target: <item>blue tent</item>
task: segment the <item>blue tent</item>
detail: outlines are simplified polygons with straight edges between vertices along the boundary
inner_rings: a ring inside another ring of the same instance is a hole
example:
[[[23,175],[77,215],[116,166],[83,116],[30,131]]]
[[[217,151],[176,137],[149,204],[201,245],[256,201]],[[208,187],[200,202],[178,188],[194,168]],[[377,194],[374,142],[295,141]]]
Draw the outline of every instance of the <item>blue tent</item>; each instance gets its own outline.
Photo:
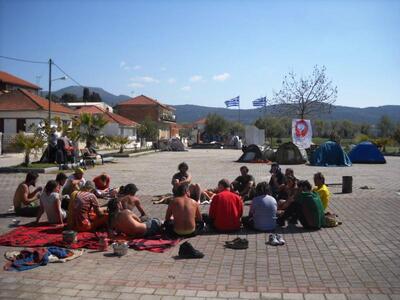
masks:
[[[350,151],[349,156],[350,160],[354,163],[369,163],[373,164],[386,163],[386,161],[384,157],[380,151],[376,146],[376,145],[371,142],[366,141],[358,144]]]
[[[339,144],[333,141],[328,141],[318,147],[312,155],[310,163],[315,166],[350,166],[352,165],[351,161]]]

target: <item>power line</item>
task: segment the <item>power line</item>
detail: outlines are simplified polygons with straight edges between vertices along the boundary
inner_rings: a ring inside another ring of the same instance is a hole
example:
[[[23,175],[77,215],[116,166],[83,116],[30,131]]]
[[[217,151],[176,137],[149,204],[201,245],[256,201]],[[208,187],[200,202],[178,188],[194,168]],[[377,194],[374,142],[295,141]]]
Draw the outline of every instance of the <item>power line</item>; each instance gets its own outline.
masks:
[[[84,87],[72,77],[68,74],[60,67],[57,64],[53,62],[53,65],[57,67],[61,72],[74,82],[81,87]]]
[[[29,63],[44,64],[48,64],[48,62],[40,61],[36,61],[24,59],[17,58],[5,56],[0,55],[0,58],[2,58],[16,61]]]
[[[0,58],[22,62],[28,63],[45,64],[49,64],[49,62],[41,61],[37,61],[24,59],[12,57],[4,56],[0,55]],[[83,87],[82,85],[71,76],[67,73],[59,66],[53,61],[52,64],[57,67],[60,71],[75,83],[81,87]]]

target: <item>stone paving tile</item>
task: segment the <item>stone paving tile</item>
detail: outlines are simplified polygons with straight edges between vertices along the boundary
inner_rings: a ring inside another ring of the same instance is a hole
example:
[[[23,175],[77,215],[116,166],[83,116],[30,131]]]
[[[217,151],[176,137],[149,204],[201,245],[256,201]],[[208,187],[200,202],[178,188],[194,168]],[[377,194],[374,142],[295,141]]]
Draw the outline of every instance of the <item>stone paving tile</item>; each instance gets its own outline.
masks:
[[[70,296],[72,297],[77,295],[79,291],[80,290],[68,288],[61,288],[57,291],[57,295],[58,294],[62,296]]]
[[[162,296],[162,298],[160,299],[165,300],[182,300],[185,298],[182,296],[177,296],[165,295],[167,296]]]
[[[121,293],[119,297],[117,298],[119,299],[128,300],[132,299],[133,300],[140,299],[141,295],[142,296],[141,294],[129,293]]]
[[[117,299],[120,295],[122,293],[114,292],[101,291],[96,297],[96,298],[113,299]]]
[[[302,300],[304,299],[303,294],[296,293],[288,294],[289,293],[284,293],[283,296],[283,300]]]
[[[195,290],[177,290],[176,294],[174,295],[179,296],[191,297],[196,295],[197,291]]]
[[[368,295],[369,299],[372,300],[390,300],[390,297],[388,295],[378,294],[372,294]]]

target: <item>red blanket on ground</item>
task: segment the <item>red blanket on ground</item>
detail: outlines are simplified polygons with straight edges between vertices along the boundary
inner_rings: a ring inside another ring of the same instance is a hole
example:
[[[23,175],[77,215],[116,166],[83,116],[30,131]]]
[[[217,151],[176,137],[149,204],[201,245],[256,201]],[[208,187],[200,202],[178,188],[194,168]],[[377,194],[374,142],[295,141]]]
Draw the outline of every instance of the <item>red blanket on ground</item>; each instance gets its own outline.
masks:
[[[93,249],[100,249],[99,237],[101,236],[105,237],[108,233],[104,232],[79,232],[77,235],[77,242],[71,245],[67,244],[63,241],[62,231],[65,230],[63,226],[45,224],[41,223],[36,225],[30,224],[19,227],[5,234],[0,236],[0,245],[5,246],[28,247],[36,247],[51,246],[68,247],[72,249],[82,248]],[[131,238],[124,236],[119,236],[115,239],[119,241],[123,240],[127,241],[129,246],[137,250],[145,250],[160,253],[164,252],[179,243],[179,239],[172,240],[159,235],[149,238]]]

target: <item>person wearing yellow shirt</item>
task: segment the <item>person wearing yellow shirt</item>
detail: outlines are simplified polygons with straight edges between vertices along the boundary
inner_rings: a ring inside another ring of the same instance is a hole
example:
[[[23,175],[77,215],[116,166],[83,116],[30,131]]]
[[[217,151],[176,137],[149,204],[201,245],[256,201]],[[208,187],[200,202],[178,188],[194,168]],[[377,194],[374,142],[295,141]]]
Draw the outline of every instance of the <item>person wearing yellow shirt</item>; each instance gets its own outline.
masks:
[[[330,192],[328,188],[325,184],[325,180],[324,176],[321,172],[317,172],[319,173],[314,174],[314,183],[316,187],[313,190],[313,191],[318,193],[320,197],[324,210],[326,210],[328,206],[330,198]]]

